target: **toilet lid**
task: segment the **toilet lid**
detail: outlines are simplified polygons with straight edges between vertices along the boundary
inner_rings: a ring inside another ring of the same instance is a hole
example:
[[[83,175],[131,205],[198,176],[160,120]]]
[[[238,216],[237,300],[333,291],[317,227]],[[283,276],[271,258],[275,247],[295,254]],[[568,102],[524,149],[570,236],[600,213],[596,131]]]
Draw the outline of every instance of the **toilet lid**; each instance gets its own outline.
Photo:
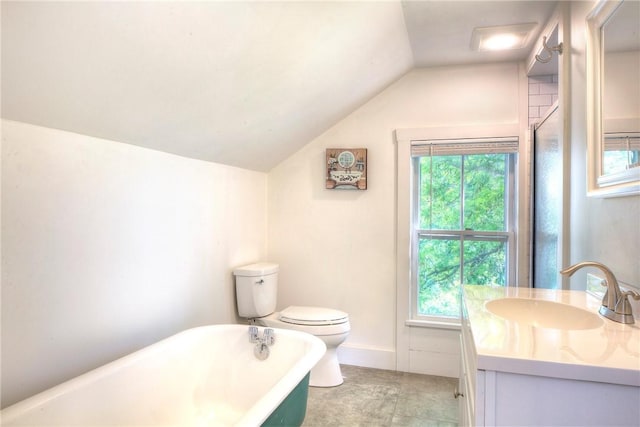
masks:
[[[319,307],[291,306],[281,311],[280,316],[280,320],[287,323],[302,325],[331,325],[344,323],[348,321],[348,314],[338,310]]]

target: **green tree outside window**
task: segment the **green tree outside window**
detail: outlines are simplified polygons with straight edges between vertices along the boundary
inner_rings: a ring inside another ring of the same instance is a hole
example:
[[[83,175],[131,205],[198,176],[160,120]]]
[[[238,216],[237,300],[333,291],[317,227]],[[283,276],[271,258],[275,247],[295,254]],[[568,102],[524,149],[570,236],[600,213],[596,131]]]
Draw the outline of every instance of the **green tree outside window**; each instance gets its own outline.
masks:
[[[512,154],[467,154],[420,157],[418,162],[419,174],[417,261],[417,314],[422,316],[455,317],[459,316],[459,290],[461,284],[492,285],[506,286],[508,269],[509,167]]]

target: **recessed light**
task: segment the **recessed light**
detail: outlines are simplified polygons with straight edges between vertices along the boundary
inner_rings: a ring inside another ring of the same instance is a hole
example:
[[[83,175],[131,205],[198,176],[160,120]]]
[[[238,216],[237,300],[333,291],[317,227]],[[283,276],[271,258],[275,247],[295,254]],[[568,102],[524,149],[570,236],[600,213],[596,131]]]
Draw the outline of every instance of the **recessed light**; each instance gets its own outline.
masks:
[[[506,26],[482,27],[474,28],[471,41],[471,46],[473,50],[482,51],[492,51],[501,50],[520,49],[526,47],[531,36],[532,30],[536,27],[537,23],[526,23]]]

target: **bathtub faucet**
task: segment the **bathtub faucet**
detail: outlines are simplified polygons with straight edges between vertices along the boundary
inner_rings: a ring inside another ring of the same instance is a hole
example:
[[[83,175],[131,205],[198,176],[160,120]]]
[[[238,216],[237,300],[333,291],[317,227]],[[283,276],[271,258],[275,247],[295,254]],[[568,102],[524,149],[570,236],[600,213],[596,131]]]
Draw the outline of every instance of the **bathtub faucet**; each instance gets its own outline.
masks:
[[[622,291],[619,286],[617,279],[608,267],[600,263],[592,261],[583,261],[560,271],[560,274],[570,276],[578,270],[584,267],[594,267],[599,269],[605,274],[605,280],[601,283],[608,288],[606,289],[599,312],[603,316],[618,323],[630,324],[634,324],[634,319],[631,305],[628,299],[629,296],[636,300],[640,300],[640,294],[633,291]]]
[[[254,348],[254,355],[260,360],[264,360],[269,357],[270,352],[269,347],[275,343],[275,337],[274,330],[270,328],[265,328],[261,338],[258,328],[255,326],[249,326],[249,341],[257,344]]]
[[[258,327],[254,326],[249,326],[249,339],[251,343],[263,343],[269,346],[275,344],[275,337],[274,330],[270,328],[265,328],[261,338]]]

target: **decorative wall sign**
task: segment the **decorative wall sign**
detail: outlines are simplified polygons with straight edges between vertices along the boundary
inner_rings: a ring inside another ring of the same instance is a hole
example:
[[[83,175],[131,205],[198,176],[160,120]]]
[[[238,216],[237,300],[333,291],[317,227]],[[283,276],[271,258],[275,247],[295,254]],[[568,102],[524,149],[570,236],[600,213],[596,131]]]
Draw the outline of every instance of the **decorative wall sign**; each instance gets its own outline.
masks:
[[[366,190],[367,186],[367,149],[326,149],[326,189],[339,189]]]

